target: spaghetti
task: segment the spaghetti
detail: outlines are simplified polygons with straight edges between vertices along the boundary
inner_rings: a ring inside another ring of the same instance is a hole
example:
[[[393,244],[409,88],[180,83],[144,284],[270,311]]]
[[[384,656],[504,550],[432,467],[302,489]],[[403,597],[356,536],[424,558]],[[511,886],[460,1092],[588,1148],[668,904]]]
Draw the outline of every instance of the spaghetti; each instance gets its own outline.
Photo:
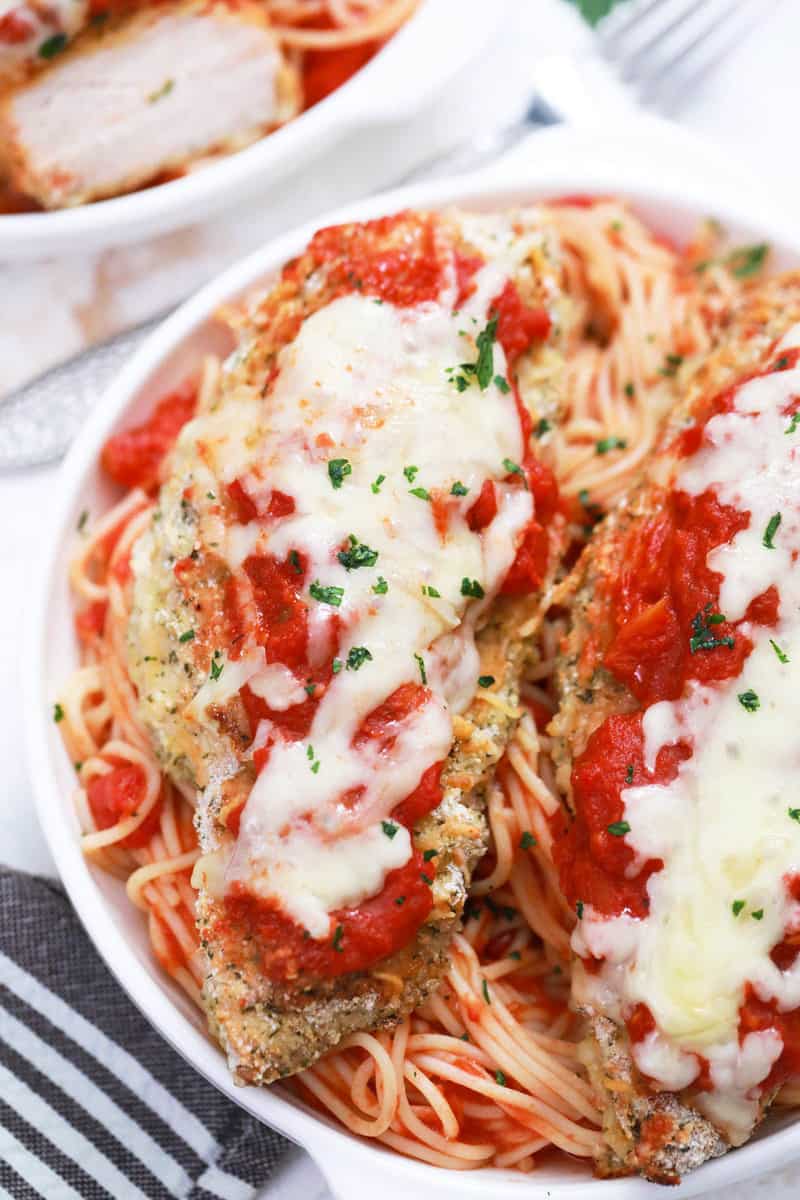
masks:
[[[292,1081],[297,1093],[354,1132],[436,1166],[468,1170],[490,1164],[529,1172],[548,1146],[590,1160],[602,1144],[599,1110],[579,1059],[580,1021],[569,1009],[569,942],[574,916],[560,893],[551,857],[550,817],[560,808],[546,727],[555,707],[552,679],[563,626],[557,591],[546,600],[547,611],[525,631],[535,639],[535,660],[522,689],[519,729],[498,769],[487,804],[492,845],[474,879],[462,931],[453,941],[448,968],[439,991],[392,1031],[358,1033]],[[570,508],[576,542],[632,479],[652,445],[659,421],[673,402],[682,360],[706,352],[740,287],[724,268],[692,269],[709,254],[710,231],[684,253],[655,237],[631,211],[617,201],[571,198],[542,211],[553,222],[565,253],[565,289],[575,307],[565,375],[568,406],[555,429],[541,429],[541,453],[553,463]],[[134,489],[100,521],[74,558],[71,581],[80,607],[77,619],[84,654],[55,711],[80,778],[77,799],[86,853],[95,864],[124,880],[131,900],[145,913],[155,954],[166,972],[197,1001],[202,980],[189,874],[197,856],[191,798],[160,772],[136,713],[136,698],[124,666],[130,550],[153,510],[149,496]],[[208,363],[197,401],[201,410],[208,404],[218,363]],[[335,7],[343,14],[377,6],[342,2]],[[276,2],[274,8],[317,10],[321,5]]]

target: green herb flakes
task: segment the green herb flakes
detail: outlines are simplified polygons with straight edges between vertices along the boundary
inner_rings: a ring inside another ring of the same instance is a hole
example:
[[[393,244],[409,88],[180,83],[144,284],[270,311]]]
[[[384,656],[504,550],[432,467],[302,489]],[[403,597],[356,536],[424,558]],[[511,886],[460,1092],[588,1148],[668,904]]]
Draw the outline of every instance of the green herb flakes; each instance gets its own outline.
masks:
[[[459,481],[455,481],[451,487],[450,494],[456,496],[465,496],[469,493],[469,489],[464,484]]]
[[[364,567],[370,567],[375,565],[379,556],[377,551],[358,541],[356,537],[350,534],[350,546],[345,550],[339,551],[337,555],[338,561],[349,571]]]
[[[627,440],[616,435],[612,435],[605,438],[598,440],[595,445],[595,450],[598,455],[603,455],[615,449],[624,450],[627,446]]]
[[[674,377],[683,362],[683,356],[675,354],[667,354],[664,363],[658,372],[663,376],[669,378]]]
[[[751,912],[752,919],[759,921],[763,919],[764,913],[763,907]]]
[[[431,497],[429,491],[423,487],[416,487],[409,490],[409,494],[414,496],[419,499],[426,501],[430,501]]]
[[[347,659],[347,669],[357,671],[366,661],[372,661],[373,656],[369,650],[363,646],[355,646],[350,649]]]
[[[733,916],[737,918],[744,908],[746,903],[744,899],[735,899],[731,905]]]
[[[508,382],[502,375],[495,375],[494,380],[495,385],[502,394],[508,394],[511,390],[510,384]]]
[[[487,981],[485,978],[482,982],[482,993],[486,1004],[491,1004],[491,1000]]]
[[[403,474],[409,483],[413,483],[418,473],[419,469],[417,466],[412,465],[410,466],[406,466],[403,470]]]
[[[382,829],[385,835],[391,840],[393,839],[398,831],[399,826],[390,820],[382,820],[381,823]]]
[[[174,79],[166,79],[162,86],[151,93],[147,97],[148,103],[155,103],[169,95],[173,91],[175,84]]]
[[[484,689],[491,687],[495,682],[495,677],[492,675],[483,675],[478,677],[478,686]]]
[[[427,685],[427,677],[425,665],[423,658],[415,652],[414,657],[417,663],[421,679],[423,685]]]
[[[483,587],[477,580],[471,580],[467,577],[463,577],[461,583],[460,591],[462,596],[479,599],[484,598],[485,594]]]
[[[330,481],[334,489],[336,490],[341,489],[344,479],[352,473],[352,468],[350,462],[344,458],[339,458],[328,461],[328,472]]]
[[[628,763],[626,768],[625,783],[629,785],[633,783],[634,777],[634,766],[632,763]]]
[[[506,1086],[506,1077],[503,1071],[498,1068],[495,1072],[495,1079],[498,1085],[504,1087]]]
[[[733,635],[726,635],[718,639],[711,628],[726,621],[721,613],[711,614],[712,605],[709,601],[692,619],[691,623],[692,633],[689,644],[691,655],[701,651],[708,651],[722,647],[733,648],[735,640]]]
[[[195,630],[188,630],[180,635],[178,639],[179,643],[187,643],[195,639]]]
[[[60,703],[55,703],[53,709],[53,719],[55,723],[61,722],[64,718],[64,709]]]
[[[341,944],[343,936],[343,926],[339,923],[336,927],[332,941],[332,946],[335,951],[342,952],[342,946]]]
[[[771,550],[775,549],[773,540],[782,520],[782,515],[779,511],[771,517],[767,525],[762,539],[762,543],[764,547]]]
[[[384,577],[379,576],[372,588],[373,593],[378,594],[386,594],[388,591],[388,583]]]
[[[53,35],[40,44],[38,51],[38,56],[43,59],[50,60],[54,58],[66,48],[68,41],[66,34],[62,33],[58,33]]]
[[[773,639],[770,639],[770,643],[777,657],[782,664],[786,664],[790,661],[789,657]]]
[[[309,589],[310,595],[319,602],[328,604],[334,607],[340,607],[344,594],[344,588],[335,586],[322,586],[317,579],[311,585]]]
[[[752,713],[758,710],[760,706],[760,700],[757,694],[752,690],[749,689],[742,693],[738,694],[738,699],[743,708],[747,711]]]
[[[740,247],[730,252],[726,258],[725,262],[732,274],[739,279],[747,278],[757,273],[763,266],[769,251],[769,246],[766,242],[752,245]]]
[[[382,484],[386,481],[386,476],[383,474],[379,474],[375,480],[371,484],[371,491],[375,494],[379,494]]]
[[[613,836],[618,837],[624,837],[630,830],[630,824],[624,820],[610,823],[607,827],[607,832]]]
[[[520,848],[524,850],[527,850],[537,845],[537,838],[529,831],[527,830],[522,833],[519,844]]]

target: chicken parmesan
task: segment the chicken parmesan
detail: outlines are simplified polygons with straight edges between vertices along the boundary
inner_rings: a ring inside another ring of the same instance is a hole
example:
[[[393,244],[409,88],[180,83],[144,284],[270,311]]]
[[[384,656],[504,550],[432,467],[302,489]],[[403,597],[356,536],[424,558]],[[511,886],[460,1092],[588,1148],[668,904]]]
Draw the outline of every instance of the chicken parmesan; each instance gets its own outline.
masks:
[[[637,1170],[609,1113],[608,1091],[628,1092],[629,1124],[650,1114],[654,1094],[628,1074],[584,1065],[587,1018],[570,1003],[571,939],[579,905],[558,886],[564,832],[557,773],[569,783],[568,754],[581,755],[590,733],[563,697],[563,739],[547,731],[558,704],[555,669],[568,632],[565,598],[581,586],[589,559],[567,578],[582,542],[604,545],[604,513],[640,474],[690,373],[736,324],[742,290],[768,256],[763,245],[725,252],[710,222],[687,248],[670,245],[615,199],[568,196],[517,213],[412,214],[321,231],[264,296],[223,314],[238,347],[224,363],[212,359],[102,449],[101,466],[121,493],[108,512],[80,514],[71,575],[82,664],[64,686],[53,710],[75,768],[83,850],[95,865],[118,876],[146,919],[153,951],[165,973],[204,1010],[240,1082],[263,1082],[294,1072],[289,1088],[353,1132],[437,1167],[533,1169],[551,1148],[605,1169]],[[607,669],[594,693],[594,718],[624,687]],[[590,1012],[592,1029],[624,1041],[624,1023]],[[751,306],[750,330],[773,320],[775,295]],[[613,542],[608,575],[623,568]]]
[[[702,366],[662,437],[644,481],[615,510],[580,562],[561,676],[562,705],[554,724],[572,816],[559,827],[553,851],[565,896],[577,915],[572,997],[592,1023],[588,1065],[606,1105],[606,1170],[634,1170],[667,1183],[749,1137],[781,1085],[799,1071],[800,822],[790,721],[800,644],[799,610],[800,494],[798,490],[800,278],[791,275],[746,298],[735,312],[720,349]]]
[[[489,773],[513,729],[523,651],[513,631],[553,569],[555,485],[530,448],[530,416],[515,385],[514,364],[524,354],[547,354],[557,297],[547,241],[533,213],[501,219],[418,215],[323,231],[241,326],[241,348],[222,373],[208,406],[179,436],[152,520],[131,549],[132,607],[127,636],[129,673],[138,693],[138,710],[172,778],[197,790],[201,857],[195,868],[201,932],[208,963],[203,991],[210,1018],[241,1081],[265,1082],[305,1066],[351,1031],[397,1019],[428,992],[441,973],[447,941],[459,918],[472,867],[485,848],[484,795]]]

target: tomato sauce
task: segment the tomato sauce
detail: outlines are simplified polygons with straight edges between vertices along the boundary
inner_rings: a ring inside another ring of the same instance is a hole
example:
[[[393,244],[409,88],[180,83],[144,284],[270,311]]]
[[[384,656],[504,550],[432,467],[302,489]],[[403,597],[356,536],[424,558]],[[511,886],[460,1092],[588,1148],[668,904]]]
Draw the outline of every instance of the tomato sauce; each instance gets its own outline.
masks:
[[[92,777],[87,787],[87,800],[98,830],[106,829],[134,815],[145,794],[145,779],[141,768],[132,763],[116,760],[110,772]],[[160,822],[160,801],[154,807],[139,827],[116,844],[125,849],[135,849],[146,845],[158,829]]]
[[[194,416],[197,402],[197,390],[194,383],[187,382],[159,401],[145,421],[138,425],[111,436],[106,442],[101,454],[101,465],[111,479],[126,489],[141,488],[150,493],[159,485],[159,472],[164,458],[174,444],[182,427]]]

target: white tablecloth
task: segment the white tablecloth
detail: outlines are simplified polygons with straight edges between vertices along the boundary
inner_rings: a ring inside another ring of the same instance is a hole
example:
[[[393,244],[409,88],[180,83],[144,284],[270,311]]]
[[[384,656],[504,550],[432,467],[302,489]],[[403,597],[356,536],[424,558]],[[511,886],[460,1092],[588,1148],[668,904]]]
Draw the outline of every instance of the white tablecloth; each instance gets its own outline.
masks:
[[[731,155],[733,163],[788,211],[800,211],[800,162],[795,146],[795,115],[800,105],[800,81],[795,60],[800,39],[800,2],[783,0],[734,52],[685,99],[676,117],[688,129],[708,136]],[[0,681],[0,755],[7,783],[0,811],[0,860],[29,870],[52,873],[53,865],[35,821],[21,748],[23,738],[19,718],[19,687],[18,636],[25,607],[40,524],[46,520],[49,497],[57,481],[54,469],[40,469],[0,478]],[[518,29],[509,33],[504,53],[481,69],[481,96],[498,98],[511,109],[526,87],[526,64],[532,63],[544,44],[557,45],[573,36],[572,22],[559,16],[548,25],[548,4],[556,5],[559,0],[516,0]],[[269,1189],[270,1200],[321,1200],[327,1193],[322,1177],[304,1153],[294,1151]],[[794,1200],[800,1193],[800,1165],[724,1191],[725,1200]],[[338,172],[348,171],[347,155],[339,157]],[[42,316],[43,337],[47,337],[47,316]],[[338,199],[336,185],[331,185],[332,203]],[[490,68],[496,73],[496,88],[489,77]],[[723,1200],[723,1193],[714,1193],[713,1200]]]

